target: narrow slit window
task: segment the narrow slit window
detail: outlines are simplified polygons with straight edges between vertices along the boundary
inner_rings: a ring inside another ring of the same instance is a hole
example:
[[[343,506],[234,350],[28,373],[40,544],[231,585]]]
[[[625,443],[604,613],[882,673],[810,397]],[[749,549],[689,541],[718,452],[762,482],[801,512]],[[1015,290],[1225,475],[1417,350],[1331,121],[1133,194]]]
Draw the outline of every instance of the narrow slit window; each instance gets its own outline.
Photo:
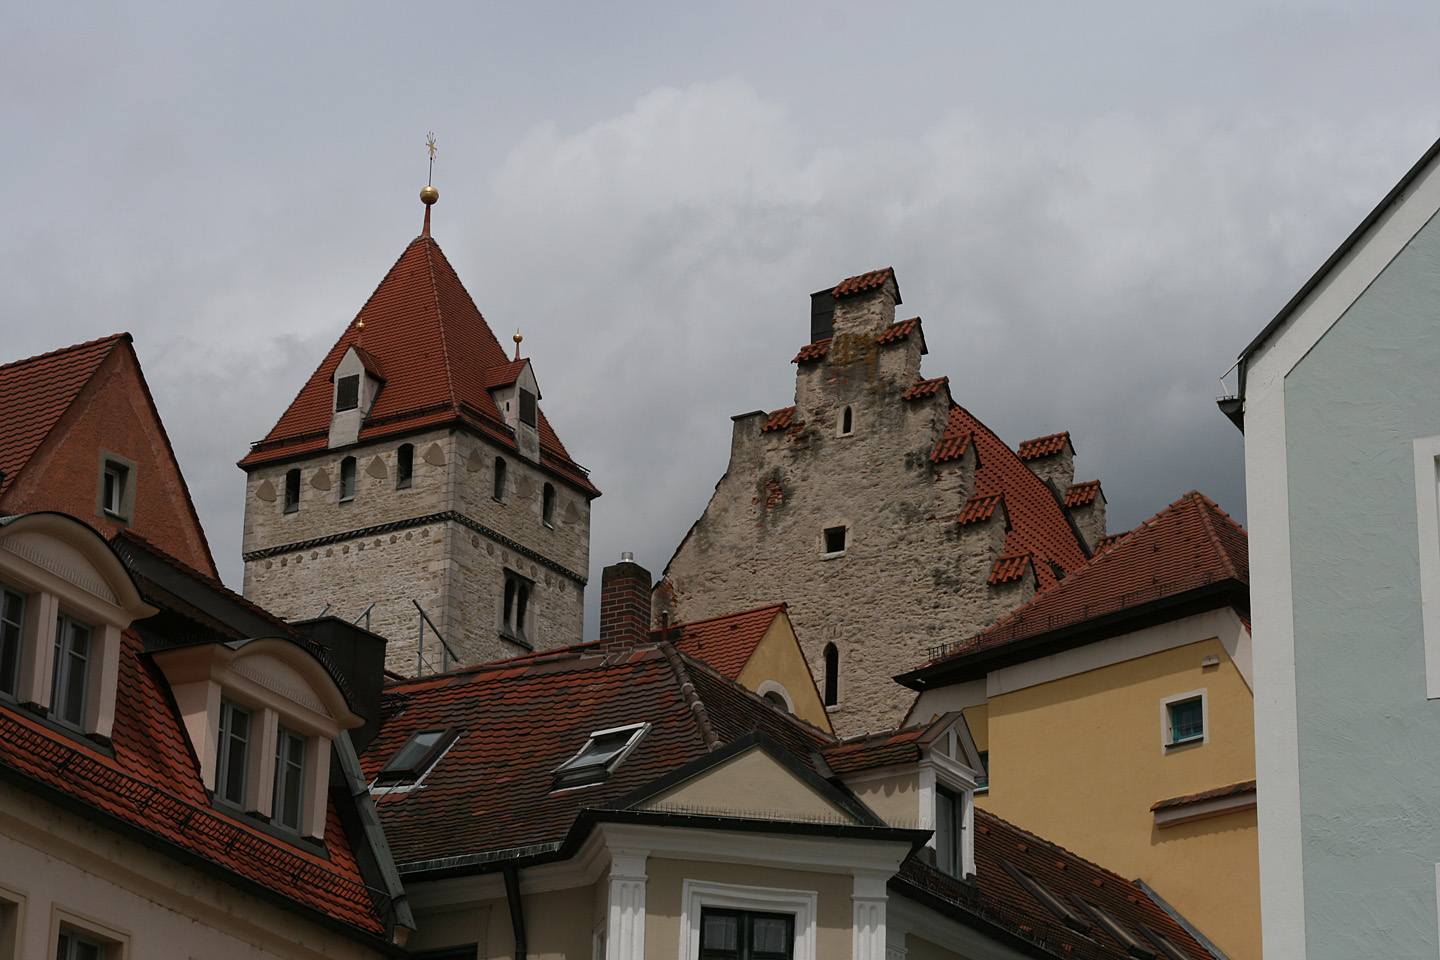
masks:
[[[853,434],[853,408],[847,405],[842,411],[840,432],[842,436],[847,436]]]
[[[493,499],[499,502],[505,502],[507,471],[506,461],[500,457],[496,457],[494,462],[492,495]]]
[[[284,502],[284,512],[289,513],[295,512],[299,509],[301,481],[301,474],[299,469],[292,469],[286,473],[285,479]]]
[[[408,488],[412,485],[414,453],[414,445],[406,443],[400,446],[397,451],[396,490]]]
[[[542,501],[542,522],[547,526],[553,526],[554,515],[556,500],[556,494],[553,485],[549,483],[545,483],[543,488]]]
[[[837,646],[832,642],[826,645],[823,652],[824,666],[824,706],[832,706],[838,704],[838,677],[839,655]]]
[[[352,457],[346,457],[341,461],[339,496],[340,502],[347,502],[354,499],[356,486],[356,459]]]

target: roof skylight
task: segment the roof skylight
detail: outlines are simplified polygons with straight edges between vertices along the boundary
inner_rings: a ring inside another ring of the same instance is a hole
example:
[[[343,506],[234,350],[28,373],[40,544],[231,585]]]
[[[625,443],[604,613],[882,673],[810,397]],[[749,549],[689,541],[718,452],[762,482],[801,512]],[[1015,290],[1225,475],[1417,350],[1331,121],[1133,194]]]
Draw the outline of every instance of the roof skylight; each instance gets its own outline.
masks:
[[[643,723],[593,732],[580,750],[556,769],[554,776],[555,788],[579,787],[601,782],[626,758],[650,728],[650,724]]]
[[[414,784],[424,776],[453,741],[457,732],[452,728],[416,731],[381,769],[375,780],[375,785],[387,787]]]

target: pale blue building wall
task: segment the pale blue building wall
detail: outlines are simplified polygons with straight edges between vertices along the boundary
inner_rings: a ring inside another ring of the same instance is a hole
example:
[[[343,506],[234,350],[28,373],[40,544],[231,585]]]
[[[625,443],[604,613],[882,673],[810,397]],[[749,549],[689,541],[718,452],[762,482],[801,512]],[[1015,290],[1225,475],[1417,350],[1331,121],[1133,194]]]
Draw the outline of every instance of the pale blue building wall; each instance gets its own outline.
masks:
[[[1300,773],[1301,822],[1308,953],[1311,960],[1440,957],[1434,866],[1440,861],[1440,701],[1427,701],[1420,596],[1413,439],[1440,434],[1440,226],[1433,218],[1284,380]]]

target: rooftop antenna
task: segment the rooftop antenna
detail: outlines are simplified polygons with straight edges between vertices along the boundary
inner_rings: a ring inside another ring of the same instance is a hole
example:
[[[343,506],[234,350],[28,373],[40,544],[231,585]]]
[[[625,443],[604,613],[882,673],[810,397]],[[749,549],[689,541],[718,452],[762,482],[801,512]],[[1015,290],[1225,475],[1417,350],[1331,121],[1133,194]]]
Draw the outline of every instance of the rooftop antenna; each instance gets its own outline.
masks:
[[[430,237],[430,219],[431,207],[438,200],[439,194],[437,189],[432,186],[433,174],[433,169],[436,153],[436,141],[433,132],[428,132],[426,144],[429,157],[429,172],[427,176],[427,184],[420,193],[420,197],[426,208],[422,236],[426,238]]]

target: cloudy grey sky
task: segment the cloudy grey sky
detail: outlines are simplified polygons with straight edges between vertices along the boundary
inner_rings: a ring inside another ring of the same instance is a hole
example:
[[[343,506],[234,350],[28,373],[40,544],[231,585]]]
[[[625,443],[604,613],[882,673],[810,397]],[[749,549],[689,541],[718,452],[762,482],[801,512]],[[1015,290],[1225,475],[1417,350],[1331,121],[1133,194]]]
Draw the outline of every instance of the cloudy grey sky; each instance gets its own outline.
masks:
[[[0,7],[0,361],[124,330],[130,331],[228,584],[239,588],[243,474],[232,464],[267,430],[421,224],[427,130],[439,138],[434,233],[497,334],[523,330],[551,422],[606,495],[595,504],[591,578],[626,549],[658,574],[726,466],[731,414],[792,403],[794,350],[808,338],[808,293],[866,269],[896,267],[908,314],[925,318],[928,376],[949,375],[954,396],[1010,442],[1069,428],[1080,478],[1102,478],[1114,531],[1132,526],[1194,487],[1244,519],[1241,436],[1214,408],[1221,372],[1440,132],[1440,4],[1294,3],[495,3],[6,4]]]

